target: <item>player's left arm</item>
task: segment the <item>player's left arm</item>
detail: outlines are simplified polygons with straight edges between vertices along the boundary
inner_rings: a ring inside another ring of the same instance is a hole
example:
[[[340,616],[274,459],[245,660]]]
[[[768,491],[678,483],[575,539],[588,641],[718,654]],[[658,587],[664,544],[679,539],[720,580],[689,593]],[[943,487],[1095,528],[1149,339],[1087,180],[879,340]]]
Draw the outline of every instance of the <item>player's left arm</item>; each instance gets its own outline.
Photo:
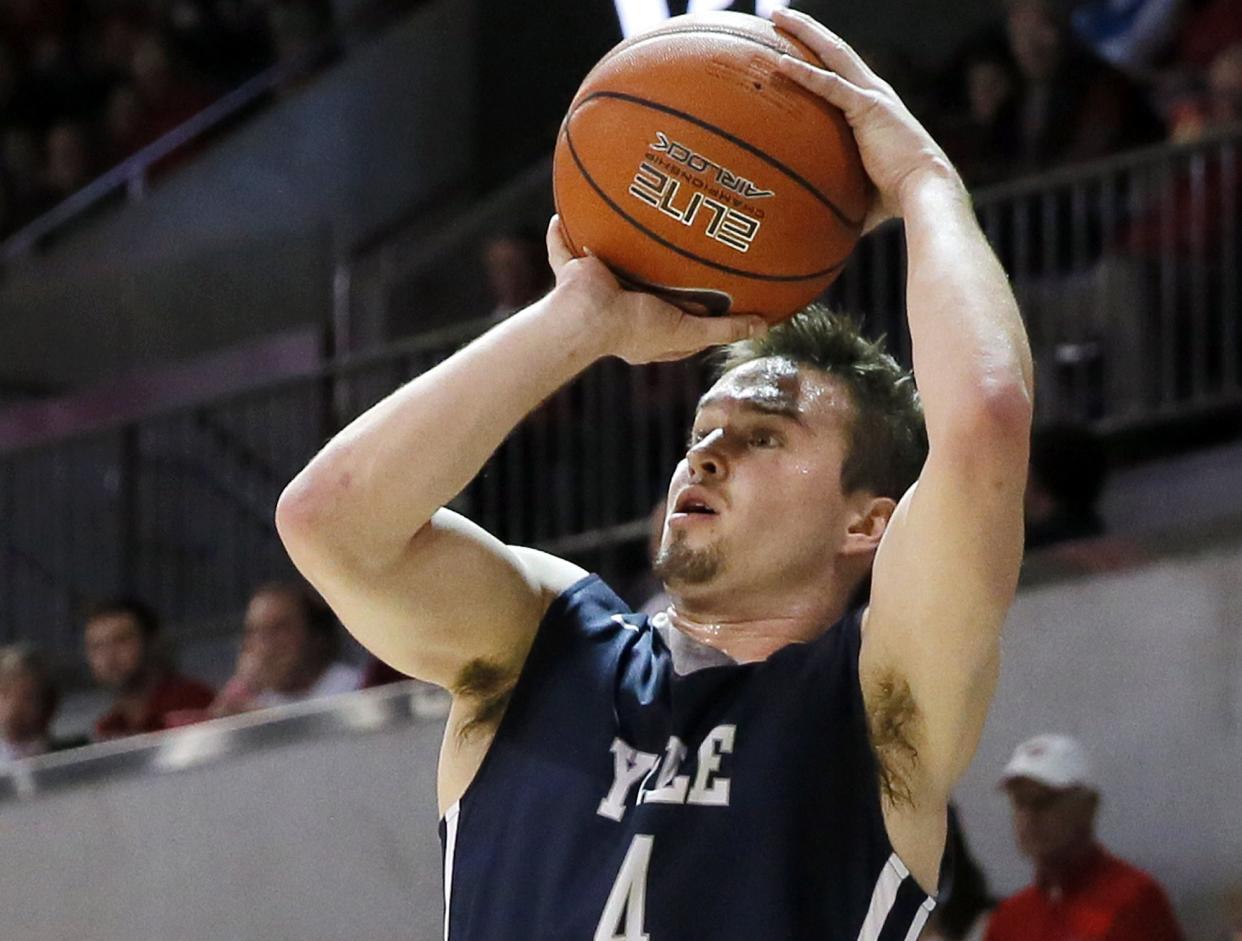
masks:
[[[909,801],[934,806],[946,798],[974,755],[997,678],[1001,627],[1014,595],[1022,553],[1024,492],[1028,465],[1031,412],[1030,361],[1025,336],[1006,277],[979,230],[961,186],[935,177],[912,185],[903,197],[909,267],[907,304],[916,379],[924,405],[930,453],[918,480],[897,505],[876,555],[859,669],[875,727],[876,713],[904,721],[905,738],[881,757],[894,777],[907,785]]]
[[[843,41],[802,14],[785,14],[773,19],[813,48],[832,71],[786,62],[784,72],[841,108],[850,122],[878,196],[874,219],[898,215],[905,220],[908,257],[907,303],[916,378],[924,406],[930,449],[921,477],[899,503],[877,551],[860,663],[863,688],[881,761],[898,785],[894,796],[916,813],[940,810],[973,755],[998,674],[1000,629],[1014,594],[1022,551],[1022,514],[1032,409],[1032,367],[1027,339],[1007,277],[978,226],[966,190],[944,154],[892,90]]]

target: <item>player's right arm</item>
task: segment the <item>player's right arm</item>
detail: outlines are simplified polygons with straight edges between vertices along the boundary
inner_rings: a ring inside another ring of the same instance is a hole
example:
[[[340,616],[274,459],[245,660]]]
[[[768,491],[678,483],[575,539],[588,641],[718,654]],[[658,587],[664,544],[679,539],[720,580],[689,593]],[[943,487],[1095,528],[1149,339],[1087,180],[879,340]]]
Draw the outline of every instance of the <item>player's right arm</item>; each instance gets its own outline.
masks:
[[[581,574],[574,566],[541,553],[509,547],[464,518],[443,508],[479,471],[493,451],[532,409],[596,360],[612,354],[633,363],[684,357],[711,345],[733,341],[756,329],[755,318],[706,319],[689,316],[650,295],[623,291],[595,257],[572,258],[555,218],[549,229],[549,256],[558,281],[552,292],[376,405],[335,436],[283,492],[277,510],[277,528],[293,561],[364,646],[397,669],[449,689],[457,697],[476,695],[481,681],[501,682],[517,675],[549,600]]]

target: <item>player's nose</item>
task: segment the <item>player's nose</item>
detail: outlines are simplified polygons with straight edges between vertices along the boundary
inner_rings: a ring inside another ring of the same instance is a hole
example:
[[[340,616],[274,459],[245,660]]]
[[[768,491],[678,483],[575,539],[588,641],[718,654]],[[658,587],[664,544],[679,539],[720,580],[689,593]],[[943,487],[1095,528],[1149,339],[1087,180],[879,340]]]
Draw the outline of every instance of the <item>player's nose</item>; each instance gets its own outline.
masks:
[[[721,446],[723,437],[719,432],[707,436],[690,448],[687,454],[687,461],[692,481],[707,479],[719,480],[726,479],[728,472],[728,462]]]

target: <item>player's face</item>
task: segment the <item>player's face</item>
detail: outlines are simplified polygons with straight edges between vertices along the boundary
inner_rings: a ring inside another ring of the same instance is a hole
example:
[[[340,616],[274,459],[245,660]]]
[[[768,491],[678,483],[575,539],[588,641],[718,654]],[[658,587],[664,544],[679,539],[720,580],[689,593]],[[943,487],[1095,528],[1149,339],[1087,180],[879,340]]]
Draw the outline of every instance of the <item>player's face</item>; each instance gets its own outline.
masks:
[[[679,464],[670,483],[666,520],[655,569],[668,586],[685,597],[689,591],[748,591],[790,588],[823,581],[844,539],[848,511],[840,480],[853,412],[847,391],[834,379],[816,370],[798,367],[784,359],[770,357],[745,364],[725,374],[701,400],[685,458]]]

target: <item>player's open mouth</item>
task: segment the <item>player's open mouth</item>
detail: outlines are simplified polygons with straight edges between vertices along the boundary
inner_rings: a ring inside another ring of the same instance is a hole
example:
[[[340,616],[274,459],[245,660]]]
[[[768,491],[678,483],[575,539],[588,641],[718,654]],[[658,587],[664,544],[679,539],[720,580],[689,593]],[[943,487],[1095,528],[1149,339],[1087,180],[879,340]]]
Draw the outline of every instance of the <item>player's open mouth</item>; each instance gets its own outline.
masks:
[[[673,516],[714,516],[718,514],[717,508],[699,488],[689,488],[680,495],[675,503]]]
[[[713,515],[716,513],[705,505],[700,503],[690,502],[676,512],[684,514],[696,514]]]

